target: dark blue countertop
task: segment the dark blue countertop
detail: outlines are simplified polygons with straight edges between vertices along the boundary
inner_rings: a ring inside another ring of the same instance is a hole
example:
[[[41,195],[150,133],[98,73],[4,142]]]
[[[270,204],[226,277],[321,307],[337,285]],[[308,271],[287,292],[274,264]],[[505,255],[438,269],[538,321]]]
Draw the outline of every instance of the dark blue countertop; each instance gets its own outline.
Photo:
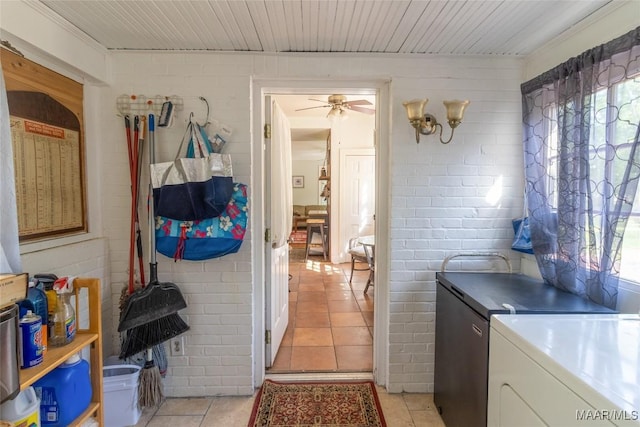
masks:
[[[439,284],[438,291],[442,291],[440,286],[445,287],[479,314],[487,319],[494,314],[510,314],[510,309],[502,304],[511,305],[517,314],[590,313],[616,313],[616,311],[594,303],[584,298],[561,290],[547,284],[542,280],[520,274],[504,273],[475,273],[453,272],[437,272],[436,279]]]

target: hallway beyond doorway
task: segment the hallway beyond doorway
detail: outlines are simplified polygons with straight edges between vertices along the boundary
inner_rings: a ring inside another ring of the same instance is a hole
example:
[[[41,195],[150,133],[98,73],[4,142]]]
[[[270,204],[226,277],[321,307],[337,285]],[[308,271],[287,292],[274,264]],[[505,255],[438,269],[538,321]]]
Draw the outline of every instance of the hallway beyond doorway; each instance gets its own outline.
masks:
[[[307,262],[304,261],[304,249],[291,249],[289,268],[291,279],[289,283],[289,324],[274,363],[266,373],[304,372],[371,372],[373,368],[372,358],[373,348],[373,323],[374,291],[371,287],[366,295],[363,292],[368,276],[368,271],[355,271],[351,287],[348,282],[350,271],[350,263],[333,265],[322,260],[322,255],[310,256]]]

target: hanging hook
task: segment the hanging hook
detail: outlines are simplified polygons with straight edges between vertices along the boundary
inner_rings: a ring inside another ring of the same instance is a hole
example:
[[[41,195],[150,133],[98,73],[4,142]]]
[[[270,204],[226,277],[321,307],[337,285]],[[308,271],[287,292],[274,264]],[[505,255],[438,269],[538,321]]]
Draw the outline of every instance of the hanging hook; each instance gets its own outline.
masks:
[[[207,99],[201,96],[198,98],[205,103],[207,111],[206,115],[206,119],[204,123],[205,124],[201,124],[196,121],[196,124],[203,127],[210,123],[209,117],[210,113],[210,107],[208,102]]]

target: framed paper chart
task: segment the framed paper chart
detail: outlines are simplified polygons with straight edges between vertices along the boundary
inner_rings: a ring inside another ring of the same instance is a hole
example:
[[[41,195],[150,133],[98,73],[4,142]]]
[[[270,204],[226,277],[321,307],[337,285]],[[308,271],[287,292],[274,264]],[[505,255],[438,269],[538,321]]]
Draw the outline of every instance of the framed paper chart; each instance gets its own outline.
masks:
[[[83,89],[81,84],[17,55],[2,49],[3,71],[6,85],[14,163],[19,236],[20,242],[87,231],[84,164],[84,143],[82,117]]]

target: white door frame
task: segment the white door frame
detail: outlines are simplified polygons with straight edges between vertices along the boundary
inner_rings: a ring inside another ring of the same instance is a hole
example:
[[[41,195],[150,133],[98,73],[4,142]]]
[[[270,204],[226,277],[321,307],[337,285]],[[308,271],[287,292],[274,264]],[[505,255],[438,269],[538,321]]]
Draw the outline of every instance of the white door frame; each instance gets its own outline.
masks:
[[[389,274],[389,210],[389,178],[391,161],[390,140],[390,80],[314,79],[310,80],[270,79],[253,78],[251,84],[251,134],[252,138],[251,159],[251,248],[253,284],[253,312],[254,316],[253,335],[254,339],[253,352],[253,373],[255,388],[262,386],[266,374],[264,337],[265,325],[265,276],[267,271],[264,253],[264,234],[265,187],[263,178],[265,157],[263,148],[264,94],[299,94],[325,93],[329,91],[347,91],[362,90],[363,94],[368,93],[376,93],[376,127],[377,131],[376,164],[376,238],[376,263],[374,321],[373,376],[377,384],[385,386],[388,379]]]

